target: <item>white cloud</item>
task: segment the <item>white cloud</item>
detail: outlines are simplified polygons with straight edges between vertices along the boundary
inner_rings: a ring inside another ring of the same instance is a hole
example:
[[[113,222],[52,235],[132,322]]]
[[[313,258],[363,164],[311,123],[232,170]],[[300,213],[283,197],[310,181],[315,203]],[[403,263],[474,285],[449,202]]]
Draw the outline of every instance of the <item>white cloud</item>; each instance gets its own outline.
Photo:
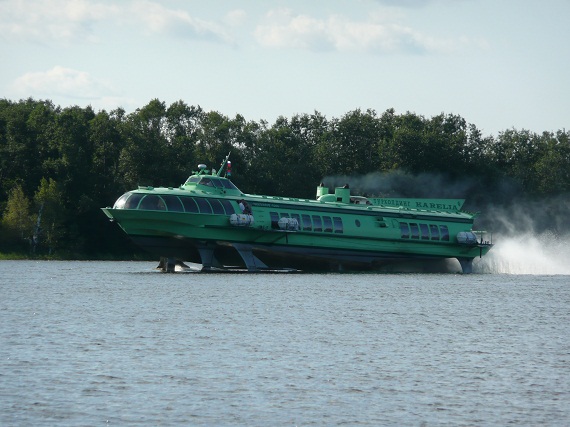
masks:
[[[243,10],[239,9],[237,10],[233,10],[227,13],[224,18],[224,22],[231,26],[239,26],[243,24],[247,18],[247,13]]]
[[[425,6],[433,0],[376,0],[377,2],[388,6],[400,8],[420,8]]]
[[[77,40],[97,41],[95,25],[102,24],[123,27],[129,25],[157,34],[165,34],[185,38],[202,39],[215,41],[230,42],[231,38],[227,35],[222,27],[214,22],[199,19],[182,10],[169,9],[157,2],[134,0],[129,3],[117,2],[109,3],[85,0],[1,0],[0,5],[0,38],[41,42],[69,42]],[[235,14],[234,19],[238,18],[240,14]]]
[[[421,41],[421,36],[408,27],[393,23],[388,23],[371,21],[367,22],[350,22],[341,17],[336,16],[329,18],[327,28],[331,34],[336,49],[346,51],[374,51],[387,53],[401,51],[420,51],[425,50],[426,46]]]
[[[448,40],[427,36],[405,25],[400,24],[390,16],[370,15],[366,21],[352,21],[340,15],[330,15],[323,19],[314,18],[306,15],[295,14],[285,8],[269,12],[266,16],[266,22],[258,26],[255,31],[256,40],[263,46],[281,48],[293,48],[313,50],[326,50],[389,53],[406,52],[448,52],[456,49],[461,45],[466,43],[465,38],[461,41]]]
[[[0,33],[3,37],[11,39],[43,41],[48,40],[67,41],[79,38],[83,39],[93,37],[92,24],[109,18],[117,14],[119,10],[116,6],[82,0],[46,0],[26,1],[6,0],[0,2]]]
[[[41,96],[49,97],[60,96],[72,98],[95,99],[99,99],[105,96],[113,95],[113,90],[110,85],[93,77],[89,73],[59,66],[56,66],[49,70],[40,72],[33,72],[27,73],[17,78],[12,85],[14,91],[24,96]]]
[[[222,27],[213,22],[202,20],[194,17],[184,10],[179,10],[169,9],[157,3],[146,1],[134,1],[130,7],[137,19],[144,23],[147,29],[152,33],[169,34],[186,38],[195,38],[216,41],[230,42],[230,39],[224,31]]]
[[[304,15],[294,15],[289,9],[281,9],[268,12],[266,16],[268,22],[257,27],[255,31],[256,40],[263,45],[270,47],[284,47],[291,48],[312,49],[317,47],[324,48],[332,45],[329,32],[326,26],[326,22]]]

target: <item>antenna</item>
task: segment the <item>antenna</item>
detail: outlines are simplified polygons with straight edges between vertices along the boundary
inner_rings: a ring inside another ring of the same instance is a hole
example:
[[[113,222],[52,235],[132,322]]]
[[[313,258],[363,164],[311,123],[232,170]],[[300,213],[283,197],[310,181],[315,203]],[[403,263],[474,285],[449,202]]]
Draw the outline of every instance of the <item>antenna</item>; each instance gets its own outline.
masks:
[[[231,150],[226,157],[222,162],[219,169],[216,174],[217,176],[221,176],[222,171],[230,156],[231,152]]]

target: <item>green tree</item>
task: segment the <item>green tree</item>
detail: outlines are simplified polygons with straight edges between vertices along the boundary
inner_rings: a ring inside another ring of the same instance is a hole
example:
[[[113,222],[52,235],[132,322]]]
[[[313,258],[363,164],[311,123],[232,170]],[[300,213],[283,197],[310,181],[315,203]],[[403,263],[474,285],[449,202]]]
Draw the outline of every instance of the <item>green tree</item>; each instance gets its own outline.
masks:
[[[315,153],[320,137],[318,126],[311,116],[304,115],[293,117],[290,121],[283,117],[279,117],[272,127],[268,128],[266,122],[262,122],[260,127],[249,126],[249,139],[243,151],[243,156],[247,161],[249,178],[247,188],[248,192],[282,196],[299,197],[303,198],[314,197],[314,188],[322,177],[319,169],[314,166]]]
[[[105,111],[100,111],[89,123],[89,139],[93,150],[91,162],[90,173],[92,186],[90,189],[91,197],[94,201],[94,206],[99,206],[108,204],[120,193],[124,190],[121,177],[119,171],[119,156],[124,146],[124,141],[121,132],[121,128],[124,118],[124,110],[118,109],[111,112],[110,114]]]
[[[243,191],[250,193],[254,193],[258,191],[257,183],[258,181],[256,160],[259,153],[259,141],[262,135],[267,131],[266,122],[262,121],[258,123],[254,121],[246,121],[243,116],[237,115],[234,119],[235,135],[230,159],[232,163],[232,181]]]
[[[379,150],[380,132],[379,121],[374,110],[368,110],[363,113],[359,108],[344,115],[341,119],[332,119],[329,124],[329,133],[323,135],[320,146],[318,150],[320,161],[326,164],[326,174],[337,174],[350,175],[370,173],[378,170],[380,163],[378,154]]]
[[[378,143],[379,169],[382,171],[389,171],[398,169],[400,166],[400,160],[398,150],[394,142],[394,135],[398,118],[395,113],[395,109],[387,109],[382,115],[379,120],[379,138]]]
[[[424,118],[413,113],[407,112],[406,114],[400,115],[396,121],[394,128],[392,146],[390,152],[395,155],[394,164],[399,168],[413,173],[417,173],[426,171],[425,156],[426,158],[426,145],[423,139],[425,124]]]
[[[234,122],[218,112],[213,111],[203,115],[201,123],[201,133],[199,137],[196,154],[207,164],[216,167],[219,162],[232,150],[236,142],[236,127]]]
[[[520,130],[511,129],[500,133],[494,144],[492,155],[493,160],[498,168],[504,171],[506,175],[516,180],[522,187],[525,192],[529,194],[537,194],[538,187],[537,176],[533,173],[535,166],[541,157],[544,157],[544,151],[547,146],[538,135],[527,130]]]
[[[280,191],[279,185],[280,179],[280,166],[286,163],[283,156],[281,141],[272,137],[271,131],[267,127],[267,122],[262,122],[256,137],[251,146],[247,147],[246,151],[244,155],[247,162],[247,192],[260,194],[279,195]]]
[[[47,153],[46,137],[51,131],[56,109],[50,101],[36,101],[31,98],[14,103],[3,99],[0,103],[0,198],[5,197],[13,186],[19,183],[26,194],[32,194],[43,173],[43,166]]]
[[[123,127],[123,136],[125,143],[120,155],[119,170],[124,180],[125,188],[131,188],[139,185],[172,185],[172,183],[164,183],[162,177],[169,164],[166,148],[167,144],[166,132],[166,107],[164,102],[154,99],[142,108],[138,109],[127,117]]]
[[[62,110],[56,117],[54,132],[51,141],[51,145],[55,150],[57,157],[52,160],[55,167],[54,174],[47,175],[56,180],[61,188],[66,205],[81,209],[88,208],[77,203],[81,200],[91,200],[94,182],[92,174],[93,148],[89,133],[89,125],[95,116],[94,112],[91,107],[83,108],[73,106]]]
[[[318,110],[311,114],[295,115],[290,121],[290,126],[294,135],[298,138],[300,144],[299,148],[298,159],[294,164],[288,164],[296,169],[295,174],[298,176],[307,176],[307,184],[312,183],[307,195],[302,197],[314,197],[314,187],[319,183],[322,178],[330,173],[334,161],[331,157],[331,144],[333,137],[331,130],[332,124]]]
[[[488,176],[493,172],[493,166],[490,160],[490,155],[494,142],[494,138],[490,136],[485,137],[479,129],[473,124],[468,125],[467,140],[464,147],[465,153],[465,162],[470,166],[470,174]]]
[[[165,157],[168,158],[169,164],[166,172],[165,180],[171,185],[177,185],[182,183],[190,174],[198,162],[196,160],[196,147],[200,138],[201,130],[201,121],[204,114],[203,110],[199,107],[189,106],[181,100],[170,105],[166,111],[166,138]]]
[[[542,142],[545,146],[541,156],[536,162],[534,166],[537,184],[537,191],[542,195],[553,195],[570,192],[570,132],[559,131],[555,134],[546,131],[541,137]]]
[[[55,180],[42,178],[39,186],[34,196],[34,199],[37,209],[36,223],[33,235],[33,251],[36,252],[38,246],[45,246],[50,256],[64,237],[65,233],[64,225],[66,218],[66,213],[62,203],[63,199],[63,195]]]
[[[30,215],[30,202],[24,193],[22,187],[18,184],[10,191],[2,220],[3,227],[5,232],[4,237],[4,246],[10,246],[11,243],[18,247],[23,248],[23,243],[28,242],[32,235],[33,221]]]

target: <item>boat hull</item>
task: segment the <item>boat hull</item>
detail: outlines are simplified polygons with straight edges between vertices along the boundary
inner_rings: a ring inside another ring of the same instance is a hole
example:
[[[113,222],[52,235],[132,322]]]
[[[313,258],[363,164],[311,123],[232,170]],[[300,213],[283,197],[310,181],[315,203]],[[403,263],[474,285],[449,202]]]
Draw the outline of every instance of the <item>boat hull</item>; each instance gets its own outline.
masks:
[[[249,251],[265,265],[254,270],[277,269],[292,269],[304,271],[339,271],[348,270],[355,271],[392,269],[399,271],[405,263],[405,270],[424,271],[440,271],[447,267],[446,260],[458,257],[401,252],[387,252],[313,247],[290,245],[286,246],[267,244],[246,244]],[[207,268],[213,267],[222,268],[251,268],[244,260],[240,253],[244,247],[236,248],[236,242],[187,239],[168,237],[130,236],[134,243],[160,258],[168,258],[202,264]],[[472,259],[479,255],[479,249],[464,252],[461,258]],[[203,251],[211,251],[212,263],[205,262],[202,255]]]
[[[362,270],[382,268],[387,265],[409,262],[431,266],[449,258],[471,260],[488,252],[491,246],[465,245],[417,240],[406,241],[389,234],[380,239],[373,235],[338,234],[330,233],[294,232],[262,228],[230,226],[229,219],[214,215],[193,215],[185,213],[172,213],[103,208],[108,217],[117,222],[136,244],[158,257],[175,259],[202,264],[206,267],[244,267],[250,270],[285,268],[313,271]]]

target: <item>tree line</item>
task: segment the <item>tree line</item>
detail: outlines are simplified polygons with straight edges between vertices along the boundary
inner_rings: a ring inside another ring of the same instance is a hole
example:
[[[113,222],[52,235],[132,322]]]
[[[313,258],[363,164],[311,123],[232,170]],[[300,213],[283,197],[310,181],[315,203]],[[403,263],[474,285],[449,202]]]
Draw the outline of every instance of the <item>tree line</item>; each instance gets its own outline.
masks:
[[[243,192],[314,199],[315,186],[323,180],[363,176],[372,173],[416,178],[406,194],[390,194],[390,189],[379,190],[378,196],[414,196],[429,187],[434,197],[449,195],[426,182],[435,177],[439,187],[460,188],[463,193],[450,196],[466,198],[474,207],[489,203],[502,203],[516,196],[531,199],[564,195],[570,192],[570,131],[534,133],[527,130],[508,129],[495,136],[487,135],[458,115],[442,114],[429,118],[409,112],[398,114],[391,108],[380,114],[373,110],[353,110],[338,118],[328,118],[318,112],[278,118],[274,123],[249,121],[239,114],[232,118],[179,101],[169,105],[157,99],[129,114],[120,108],[109,112],[74,106],[62,108],[47,100],[30,99],[15,101],[0,98],[0,252],[54,254],[73,258],[114,256],[134,250],[116,228],[109,224],[99,208],[111,205],[121,194],[140,185],[179,186],[201,162],[215,168],[230,151],[233,168],[233,181]],[[407,192],[399,188],[391,191]]]

